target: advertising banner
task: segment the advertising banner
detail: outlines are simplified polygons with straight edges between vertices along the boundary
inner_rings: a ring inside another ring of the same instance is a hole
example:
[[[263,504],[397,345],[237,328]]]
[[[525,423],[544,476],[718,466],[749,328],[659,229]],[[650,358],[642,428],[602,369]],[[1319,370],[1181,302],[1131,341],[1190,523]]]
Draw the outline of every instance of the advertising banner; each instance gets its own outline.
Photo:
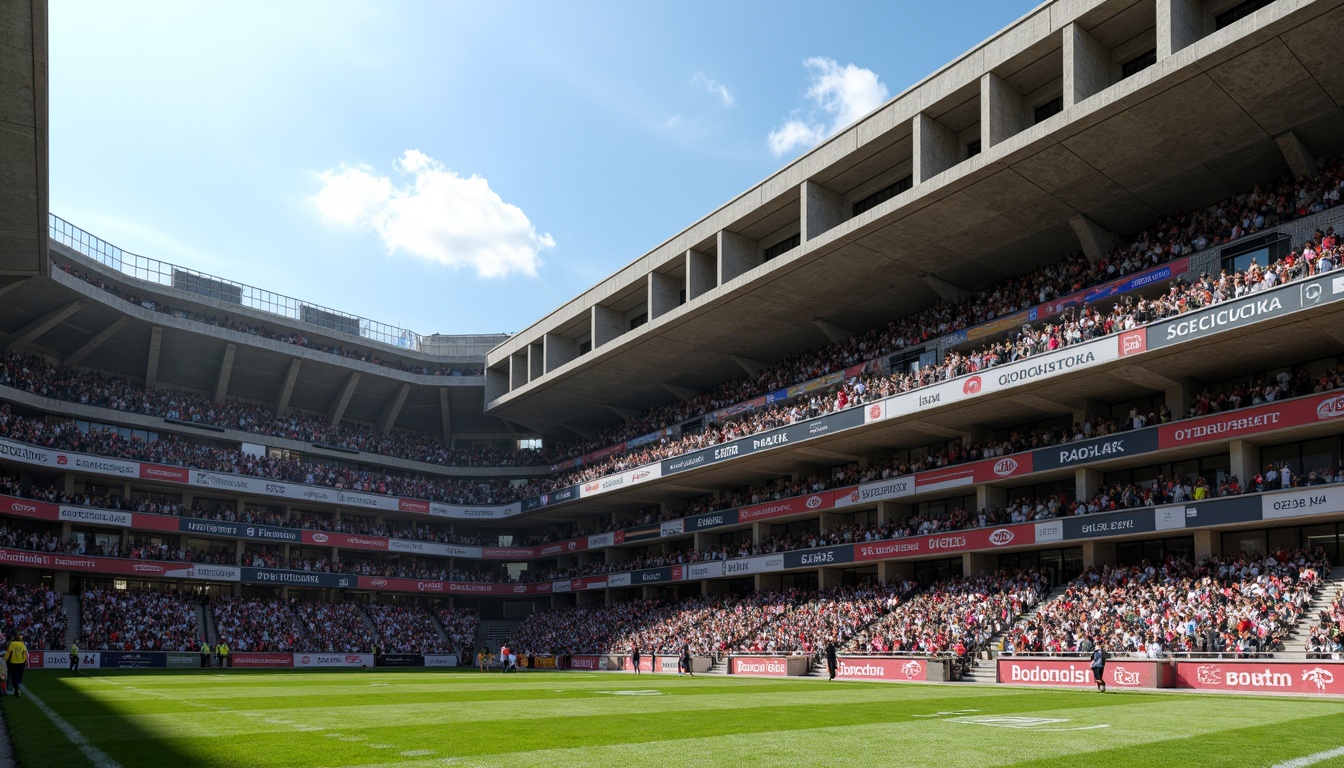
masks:
[[[627,587],[632,585],[631,573],[617,573],[615,574],[609,574],[607,578],[607,583],[609,587]]]
[[[1175,663],[1174,686],[1180,688],[1258,693],[1344,694],[1344,664],[1321,661],[1294,663],[1270,661],[1212,661],[1192,660]]]
[[[445,557],[457,557],[477,559],[483,559],[483,548],[479,546],[448,544],[429,541],[398,539],[387,539],[387,547],[389,551],[431,555]]]
[[[1155,509],[1146,508],[1130,511],[1095,514],[1077,517],[1062,518],[1064,536],[1066,540],[1082,539],[1150,532],[1157,530]]]
[[[1031,455],[1034,471],[1042,471],[1092,463],[1156,451],[1158,447],[1158,430],[1153,427],[1139,430],[1119,433],[1097,438],[1066,443],[1034,451]]]
[[[1252,325],[1268,319],[1284,316],[1297,310],[1338,300],[1339,296],[1331,292],[1331,275],[1291,284],[1236,300],[1224,302],[1150,326],[1147,342],[1149,349],[1158,349]]]
[[[1183,527],[1204,527],[1262,520],[1261,507],[1261,499],[1253,497],[1227,497],[1217,499],[1189,502],[1182,505]],[[1158,529],[1163,531],[1162,508],[1159,508]],[[1339,511],[1338,506],[1329,511]]]
[[[784,554],[779,552],[774,554],[732,559],[725,561],[723,570],[725,576],[738,576],[769,572],[780,571],[784,569]]]
[[[382,537],[319,531],[303,530],[301,534],[302,542],[306,544],[384,552],[389,550],[389,540]]]
[[[105,669],[128,668],[167,668],[167,654],[162,652],[134,652],[101,651],[99,666]],[[197,666],[199,666],[199,656],[196,656]]]
[[[747,656],[730,657],[729,666],[729,674],[736,674],[783,677],[789,675],[789,659],[785,657]]]
[[[569,668],[573,670],[596,671],[600,669],[605,669],[607,665],[599,663],[606,661],[606,657],[593,655],[573,655],[569,657]]]
[[[297,653],[293,655],[293,666],[297,668],[362,667],[374,667],[374,654],[347,653]]]
[[[29,657],[29,669],[51,669],[68,670],[70,655],[68,651],[45,651],[41,652],[33,651]],[[100,667],[100,652],[85,652],[79,653],[81,669],[95,669]]]
[[[254,583],[333,588],[354,588],[358,577],[350,574],[322,573],[318,572],[266,569],[249,567],[240,567],[241,581],[248,583]]]
[[[839,657],[838,660],[836,678],[841,679],[897,681],[904,682],[934,680],[943,681],[942,663],[930,664],[927,659],[911,658]],[[934,677],[929,676],[932,671]]]
[[[1023,657],[999,657],[997,673],[998,683],[1086,688],[1095,686],[1088,659],[1080,658],[1071,660]],[[1169,687],[1170,668],[1163,662],[1139,659],[1113,659],[1107,663],[1103,677],[1108,687],[1121,688],[1151,688]]]
[[[679,518],[674,520],[666,521],[660,523],[659,534],[660,537],[665,537],[681,535],[685,533],[684,520]]]
[[[915,476],[903,476],[880,480],[864,484],[852,489],[834,491],[834,503],[836,507],[841,507],[904,497],[915,494]]]
[[[854,561],[854,546],[846,544],[837,546],[783,553],[784,559],[784,565],[786,569],[834,565]]]
[[[185,533],[207,536],[217,536],[253,539],[278,542],[297,543],[307,537],[310,532],[302,532],[296,529],[292,529],[263,525],[182,517],[178,519],[178,530]]]
[[[31,519],[54,521],[58,519],[58,506],[49,503],[0,495],[0,514],[16,516]]]
[[[827,491],[807,496],[792,497],[775,501],[742,507],[737,511],[738,523],[745,523],[832,508],[835,491]]]
[[[864,542],[853,545],[855,560],[861,561],[889,559],[1010,546],[1028,545],[1036,543],[1037,524],[1027,523],[988,528],[979,528],[939,534],[917,536],[873,542]]]
[[[695,563],[687,564],[684,568],[684,578],[688,580],[696,579],[717,578],[723,576],[725,572],[724,567],[724,561],[711,561],[707,562]]]
[[[195,669],[200,668],[200,657],[198,653],[175,652],[170,652],[166,654],[166,667],[172,669]]]
[[[294,666],[294,655],[289,653],[232,652],[230,656],[231,666],[237,668],[290,668]]]
[[[615,542],[615,536],[612,531],[607,533],[593,535],[588,537],[587,545],[589,549],[594,549],[614,546]]]
[[[688,532],[694,532],[714,528],[739,524],[738,509],[728,509],[720,511],[707,513],[685,518],[684,529]]]
[[[375,656],[375,665],[381,667],[417,667],[424,666],[422,656],[418,654],[408,653],[383,653]]]
[[[1259,500],[1261,516],[1266,520],[1315,514],[1344,511],[1344,486],[1334,485],[1320,485],[1279,493],[1263,495]]]
[[[428,654],[423,657],[424,667],[455,667],[459,666],[459,657],[455,654]]]
[[[58,514],[59,520],[77,523],[123,527],[131,527],[133,523],[133,513],[129,512],[86,507],[69,506],[61,505]]]

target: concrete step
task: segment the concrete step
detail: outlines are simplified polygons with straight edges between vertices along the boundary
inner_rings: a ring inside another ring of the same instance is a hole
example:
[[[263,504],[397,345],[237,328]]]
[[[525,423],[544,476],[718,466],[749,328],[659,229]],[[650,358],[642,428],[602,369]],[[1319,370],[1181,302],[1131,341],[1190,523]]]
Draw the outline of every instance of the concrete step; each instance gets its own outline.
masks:
[[[66,619],[65,644],[63,650],[68,651],[71,644],[77,642],[81,632],[80,600],[78,594],[67,594],[62,596],[62,606]]]

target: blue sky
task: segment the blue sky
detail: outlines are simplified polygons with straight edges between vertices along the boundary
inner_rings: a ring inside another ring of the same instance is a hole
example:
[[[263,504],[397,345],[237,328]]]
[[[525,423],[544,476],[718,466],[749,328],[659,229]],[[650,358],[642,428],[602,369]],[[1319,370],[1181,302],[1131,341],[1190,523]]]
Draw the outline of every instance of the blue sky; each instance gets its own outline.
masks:
[[[907,88],[1034,7],[1024,2],[677,2],[308,2],[207,3],[55,0],[50,7],[51,210],[98,236],[131,251],[424,333],[485,333],[520,330],[767,176],[846,123]]]

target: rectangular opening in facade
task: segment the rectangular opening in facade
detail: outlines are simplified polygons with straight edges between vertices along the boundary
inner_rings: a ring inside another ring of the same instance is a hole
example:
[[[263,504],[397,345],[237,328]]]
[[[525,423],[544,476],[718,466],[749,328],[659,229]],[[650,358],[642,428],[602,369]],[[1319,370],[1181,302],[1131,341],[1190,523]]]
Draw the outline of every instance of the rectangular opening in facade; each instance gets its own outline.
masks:
[[[763,261],[767,262],[797,247],[801,244],[801,235],[795,234],[763,250]]]
[[[978,79],[959,88],[915,117],[915,184],[920,184],[974,156],[970,151],[972,145],[978,146],[981,140],[982,114],[981,83]]]
[[[1063,111],[1063,103],[1062,96],[1057,96],[1039,106],[1036,106],[1033,111],[1033,124],[1038,124],[1052,116]]]
[[[1139,0],[1132,2],[1116,1],[1102,5],[1082,15],[1065,30],[1068,76],[1063,105],[1065,109],[1135,74],[1155,62],[1158,53],[1157,0]],[[1187,0],[1172,0],[1178,3]]]
[[[1064,86],[1064,34],[1056,32],[1024,48],[981,78],[982,117],[981,147],[989,149],[1062,111],[1064,107],[1062,95]]]
[[[1128,61],[1121,64],[1121,79],[1126,79],[1151,66],[1156,63],[1157,51],[1153,48]]]
[[[723,285],[765,263],[765,250],[802,233],[802,209],[801,190],[797,185],[788,188],[744,218],[732,224],[719,233],[718,241],[719,261],[719,285]]]
[[[913,188],[913,176],[908,174],[894,182],[866,196],[851,205],[851,216],[856,216],[881,204],[912,188]]]
[[[1233,23],[1254,14],[1255,12],[1272,4],[1276,0],[1246,0],[1226,10],[1217,13],[1213,16],[1214,24],[1214,30],[1220,30]],[[1209,9],[1213,10],[1218,7],[1212,5]]]

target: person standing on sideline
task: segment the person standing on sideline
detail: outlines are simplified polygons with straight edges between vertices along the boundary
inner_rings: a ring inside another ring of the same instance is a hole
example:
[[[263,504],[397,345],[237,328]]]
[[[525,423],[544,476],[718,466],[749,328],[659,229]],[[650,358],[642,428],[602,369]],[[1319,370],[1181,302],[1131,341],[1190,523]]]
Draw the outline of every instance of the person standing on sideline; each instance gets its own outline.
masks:
[[[9,680],[14,690],[14,695],[21,697],[21,684],[28,661],[28,650],[22,639],[22,635],[18,633],[8,646],[4,654]]]
[[[631,652],[631,657],[633,664],[634,670],[637,675],[640,674],[640,665],[641,655],[637,646],[633,646]]]
[[[70,648],[69,666],[68,671],[78,673],[80,662],[79,651],[77,643],[72,642]]]
[[[1099,641],[1093,650],[1091,660],[1091,668],[1093,676],[1099,692],[1106,693],[1106,684],[1104,678],[1104,673],[1107,655]]]
[[[211,647],[206,639],[202,638],[200,652],[200,668],[208,668],[210,665],[210,659]]]
[[[229,649],[226,643],[221,640],[217,648],[220,658],[220,664],[221,668],[227,668],[229,660]]]
[[[836,643],[832,641],[827,644],[825,649],[827,669],[830,681],[836,679],[838,664]]]
[[[692,660],[689,644],[689,642],[683,646],[683,650],[681,658],[681,663],[687,675],[693,677]]]

